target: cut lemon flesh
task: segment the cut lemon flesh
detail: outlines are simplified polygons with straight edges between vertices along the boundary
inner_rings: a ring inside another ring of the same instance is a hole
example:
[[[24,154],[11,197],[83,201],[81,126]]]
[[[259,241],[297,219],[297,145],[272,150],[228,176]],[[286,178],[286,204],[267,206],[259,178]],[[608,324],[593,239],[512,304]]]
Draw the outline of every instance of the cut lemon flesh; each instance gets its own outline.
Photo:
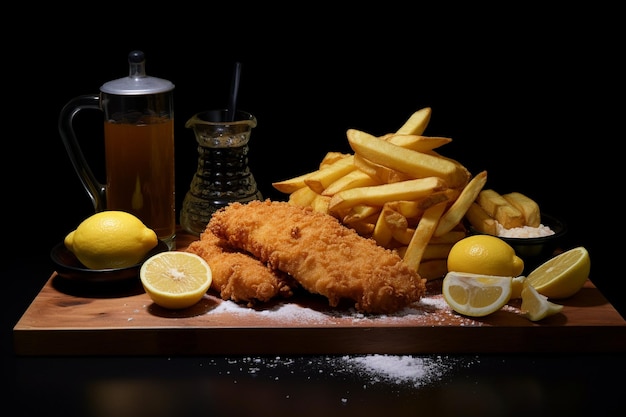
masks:
[[[548,301],[548,297],[542,295],[531,285],[527,281],[524,282],[521,294],[522,301],[520,309],[522,315],[532,321],[538,321],[554,314],[561,312],[564,306]]]
[[[445,300],[452,309],[458,313],[468,316],[477,317],[482,317],[499,310],[510,300],[512,292],[512,277],[453,272],[448,272],[443,280],[442,289],[442,293]]]
[[[546,261],[531,272],[527,277],[527,281],[541,294],[549,298],[558,299],[570,297],[580,290],[588,279],[590,271],[590,258],[587,250],[581,246],[566,251]]]
[[[140,278],[145,291],[156,304],[169,309],[180,309],[189,307],[199,302],[211,285],[212,279],[212,272],[207,262],[201,256],[188,252],[170,251],[156,254],[145,261],[140,270]]]
[[[523,283],[526,281],[527,277],[522,275],[519,276],[512,279],[512,288],[511,299],[520,299],[521,297],[521,292],[523,288]]]

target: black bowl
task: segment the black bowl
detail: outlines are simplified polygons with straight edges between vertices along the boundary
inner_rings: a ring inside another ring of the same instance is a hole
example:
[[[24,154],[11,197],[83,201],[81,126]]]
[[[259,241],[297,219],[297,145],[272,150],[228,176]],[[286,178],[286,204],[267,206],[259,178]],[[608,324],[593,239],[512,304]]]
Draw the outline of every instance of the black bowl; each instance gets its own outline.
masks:
[[[164,241],[159,240],[157,246],[151,250],[141,262],[132,266],[124,268],[100,269],[90,269],[85,267],[76,257],[73,253],[66,248],[63,242],[55,245],[51,251],[50,256],[58,275],[67,279],[94,282],[110,282],[130,279],[138,277],[140,268],[144,261],[155,254],[170,250]]]
[[[524,262],[524,274],[528,274],[535,268],[555,255],[556,251],[561,248],[562,241],[564,236],[567,232],[567,226],[565,222],[555,217],[545,213],[541,213],[541,224],[548,227],[555,232],[554,234],[547,236],[523,238],[502,237],[497,236],[510,245]],[[480,234],[485,234],[476,230],[469,224],[468,229],[471,235]]]

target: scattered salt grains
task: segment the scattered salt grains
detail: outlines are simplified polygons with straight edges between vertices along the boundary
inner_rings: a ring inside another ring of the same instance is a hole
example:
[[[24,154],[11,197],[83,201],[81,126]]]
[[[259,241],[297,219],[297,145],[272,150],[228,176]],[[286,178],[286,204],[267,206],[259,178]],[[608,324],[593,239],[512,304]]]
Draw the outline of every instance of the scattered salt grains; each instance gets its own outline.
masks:
[[[411,355],[369,354],[365,355],[319,356],[305,358],[261,357],[242,357],[227,361],[228,365],[236,366],[235,371],[240,374],[246,374],[255,378],[265,377],[273,381],[281,380],[273,371],[279,372],[282,376],[286,374],[292,375],[305,372],[308,380],[316,378],[342,378],[358,382],[364,391],[370,386],[376,384],[389,384],[400,387],[416,388],[439,382],[456,369],[471,366],[476,362],[472,359],[438,355],[415,356]],[[228,370],[224,374],[236,376],[232,371]],[[348,401],[346,397],[341,401]],[[212,364],[217,365],[214,360]]]

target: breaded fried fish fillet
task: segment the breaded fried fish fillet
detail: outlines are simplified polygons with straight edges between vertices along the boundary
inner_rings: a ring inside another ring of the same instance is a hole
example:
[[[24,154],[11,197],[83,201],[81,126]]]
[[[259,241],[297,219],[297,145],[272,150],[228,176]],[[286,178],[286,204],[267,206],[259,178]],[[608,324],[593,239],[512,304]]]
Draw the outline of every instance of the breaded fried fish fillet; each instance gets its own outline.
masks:
[[[351,229],[342,225],[332,216],[284,202],[265,200],[245,204],[233,203],[214,213],[207,228],[230,245],[246,251],[278,270],[286,272],[298,281],[301,286],[310,292],[328,297],[330,307],[336,307],[342,299],[354,300],[357,311],[372,313],[393,313],[420,299],[425,294],[425,282],[416,271],[405,264],[399,255],[376,244],[374,240],[364,238]]]
[[[248,306],[252,306],[257,302],[265,302],[275,298],[286,298],[293,295],[293,290],[298,284],[284,272],[271,269],[265,264],[246,253],[242,253],[231,247],[224,241],[206,229],[201,235],[199,240],[193,242],[184,250],[198,255],[205,259],[211,268],[212,274],[211,288],[219,293],[222,299],[238,302],[247,302]]]

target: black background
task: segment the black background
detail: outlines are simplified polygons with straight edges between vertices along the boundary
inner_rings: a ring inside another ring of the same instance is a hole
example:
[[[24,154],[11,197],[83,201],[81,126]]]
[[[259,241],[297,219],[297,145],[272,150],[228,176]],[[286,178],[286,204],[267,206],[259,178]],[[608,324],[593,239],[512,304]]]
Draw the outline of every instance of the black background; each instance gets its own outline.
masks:
[[[619,207],[619,131],[611,129],[619,105],[619,92],[622,86],[611,45],[617,41],[617,27],[610,26],[609,11],[598,16],[581,11],[550,15],[517,10],[488,18],[475,9],[462,20],[463,10],[413,15],[402,9],[348,11],[343,14],[318,10],[261,18],[260,11],[212,7],[183,9],[182,4],[169,15],[140,18],[96,11],[81,19],[46,23],[41,35],[28,42],[24,36],[28,28],[6,33],[6,39],[21,39],[7,44],[5,84],[12,100],[5,104],[4,199],[5,235],[13,244],[3,255],[10,259],[32,256],[47,258],[48,250],[94,210],[64,150],[57,128],[58,113],[66,102],[79,94],[96,93],[104,82],[128,75],[127,54],[134,49],[145,51],[148,75],[168,79],[175,84],[176,188],[178,211],[197,165],[194,133],[183,125],[197,111],[226,107],[234,63],[243,63],[238,107],[254,114],[259,119],[250,143],[249,164],[263,194],[274,199],[287,198],[270,187],[272,182],[313,170],[328,150],[350,152],[344,131],[351,127],[378,135],[396,130],[414,111],[429,105],[434,113],[425,134],[453,138],[440,152],[461,161],[473,173],[488,170],[487,187],[500,192],[519,191],[537,200],[544,211],[563,218],[570,227],[567,246],[584,245],[591,251],[594,281],[600,286],[613,280],[607,242],[622,225]],[[95,172],[102,172],[101,114],[80,116],[79,131],[85,153]],[[591,20],[598,22],[593,33],[588,27]]]
[[[487,187],[502,193],[519,190],[537,201],[545,212],[564,218],[570,230],[565,246],[586,245],[592,256],[592,279],[614,303],[622,297],[609,288],[622,281],[610,255],[609,241],[621,237],[620,178],[619,132],[611,126],[620,105],[621,82],[613,46],[617,40],[617,26],[611,26],[610,11],[571,10],[550,14],[521,9],[488,16],[478,9],[413,13],[391,7],[382,10],[351,9],[341,14],[335,10],[305,9],[277,14],[270,9],[216,6],[186,9],[180,3],[169,13],[141,16],[132,10],[97,10],[79,19],[34,21],[6,34],[7,48],[5,55],[5,85],[11,99],[5,103],[4,206],[10,249],[3,254],[9,259],[28,257],[48,258],[48,250],[94,210],[65,153],[56,125],[62,105],[77,95],[95,93],[104,82],[128,75],[127,53],[136,49],[146,52],[147,75],[168,79],[175,84],[176,181],[178,211],[196,168],[196,145],[193,133],[183,125],[195,112],[227,106],[231,78],[235,62],[243,63],[238,108],[251,112],[259,119],[250,143],[249,165],[265,197],[285,199],[270,183],[314,170],[326,151],[351,152],[344,132],[351,127],[378,135],[394,131],[417,109],[428,106],[434,111],[425,135],[451,137],[453,141],[439,151],[462,162],[473,173],[488,170]],[[95,172],[102,173],[101,114],[81,115],[77,122],[83,149]],[[24,35],[36,27],[40,35],[29,38]]]
[[[146,53],[148,74],[175,83],[176,186],[178,210],[196,168],[196,141],[183,123],[196,112],[226,106],[234,62],[243,62],[239,107],[256,115],[258,122],[250,143],[250,166],[265,197],[285,199],[270,183],[314,170],[327,151],[350,151],[345,134],[349,127],[379,135],[396,130],[414,111],[429,105],[434,113],[425,134],[453,138],[440,152],[461,162],[474,174],[488,170],[488,187],[500,192],[519,191],[535,199],[545,212],[561,217],[570,226],[564,248],[582,245],[588,248],[592,259],[591,279],[624,316],[626,309],[620,251],[623,244],[623,126],[623,22],[617,20],[621,14],[597,4],[546,10],[546,5],[458,5],[419,3],[396,8],[390,1],[369,8],[360,3],[325,5],[319,2],[274,7],[264,4],[187,4],[183,0],[172,4],[115,3],[66,6],[58,2],[44,5],[19,4],[5,10],[2,37],[3,122],[2,180],[3,250],[3,343],[9,388],[6,401],[18,404],[27,416],[32,408],[48,414],[82,415],[80,397],[88,387],[109,375],[135,382],[141,373],[148,382],[190,372],[192,380],[203,361],[162,358],[67,358],[15,358],[10,331],[51,274],[50,249],[94,210],[65,152],[57,127],[60,110],[73,96],[97,92],[104,82],[128,75],[127,54],[135,48]],[[495,397],[484,389],[494,388],[497,397],[511,404],[508,412],[490,415],[562,414],[567,403],[573,416],[621,408],[617,385],[609,383],[624,357],[556,355],[480,356],[481,367],[457,377],[462,384],[443,387],[441,404],[475,404]],[[84,151],[95,172],[102,175],[101,114],[88,114],[77,123]],[[304,375],[301,382],[307,406],[294,408],[298,414],[332,393],[360,392],[361,381],[335,387],[332,373],[326,378]],[[234,373],[235,383],[221,380],[241,362],[219,357],[218,387],[231,390],[237,403],[247,377]],[[377,396],[364,391],[358,401],[378,416],[396,398],[385,389]],[[266,399],[290,410],[291,377],[286,371],[276,392],[270,392]],[[425,406],[419,399],[433,397],[409,392],[400,407],[413,415]],[[541,382],[545,396],[536,407],[527,401],[536,392],[523,390],[528,378]],[[264,382],[254,387],[262,395],[275,385]]]

